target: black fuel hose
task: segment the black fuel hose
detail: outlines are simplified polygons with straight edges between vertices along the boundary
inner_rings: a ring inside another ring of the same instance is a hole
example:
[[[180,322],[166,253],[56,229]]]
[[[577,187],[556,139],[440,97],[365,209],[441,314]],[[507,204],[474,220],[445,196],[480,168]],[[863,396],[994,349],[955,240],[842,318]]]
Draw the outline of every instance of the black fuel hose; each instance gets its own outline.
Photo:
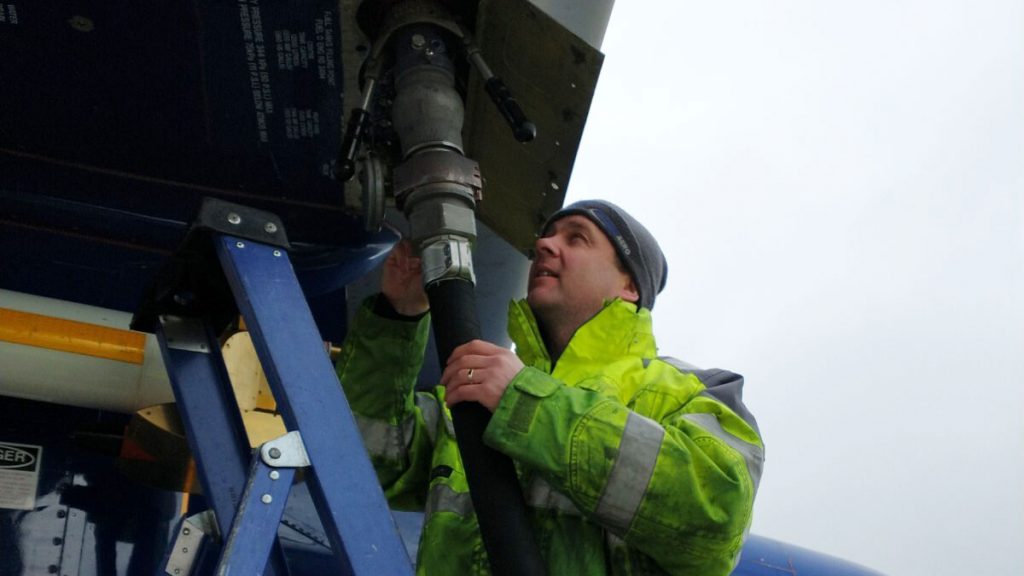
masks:
[[[512,460],[508,456],[485,445],[483,441],[484,431],[492,415],[486,408],[476,402],[462,402],[452,408],[453,423],[474,507],[493,574],[497,576],[535,576],[544,574],[545,568],[527,516],[525,501]],[[432,283],[426,289],[431,309],[434,334],[441,366],[445,365],[453,350],[460,345],[479,338],[481,334],[476,307],[475,289],[472,283],[464,280],[454,279]]]

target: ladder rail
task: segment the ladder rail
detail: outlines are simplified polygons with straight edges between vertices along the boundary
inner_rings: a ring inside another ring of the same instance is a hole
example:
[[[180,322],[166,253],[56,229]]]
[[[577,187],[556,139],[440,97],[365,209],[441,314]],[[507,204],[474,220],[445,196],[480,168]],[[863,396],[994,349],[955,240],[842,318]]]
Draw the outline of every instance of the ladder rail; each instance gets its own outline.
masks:
[[[161,316],[155,330],[191,452],[194,459],[205,499],[213,510],[219,530],[224,534],[234,523],[247,485],[252,452],[217,341],[208,322],[202,319]],[[284,576],[288,573],[283,553],[276,541],[268,552],[270,559],[265,574]]]
[[[252,336],[256,350],[287,429],[300,433],[311,463],[307,478],[313,499],[332,546],[340,572],[361,575],[412,575],[412,564],[402,542],[355,422],[286,251],[276,247],[224,234],[213,234],[214,247],[236,302]]]

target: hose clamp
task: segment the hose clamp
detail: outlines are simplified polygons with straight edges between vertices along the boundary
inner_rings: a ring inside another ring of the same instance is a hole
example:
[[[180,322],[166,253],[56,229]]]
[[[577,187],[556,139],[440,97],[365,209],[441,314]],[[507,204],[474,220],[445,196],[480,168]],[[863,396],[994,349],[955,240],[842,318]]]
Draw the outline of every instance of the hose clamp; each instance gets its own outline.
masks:
[[[426,245],[421,250],[421,256],[424,284],[428,285],[445,280],[463,280],[475,284],[475,275],[473,267],[470,242],[462,237],[446,235],[432,238],[428,240]]]

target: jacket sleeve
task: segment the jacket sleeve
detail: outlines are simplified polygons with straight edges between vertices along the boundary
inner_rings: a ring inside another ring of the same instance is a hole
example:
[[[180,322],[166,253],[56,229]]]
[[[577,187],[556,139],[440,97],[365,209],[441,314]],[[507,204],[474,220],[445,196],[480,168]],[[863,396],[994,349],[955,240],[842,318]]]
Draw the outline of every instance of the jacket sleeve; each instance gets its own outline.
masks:
[[[524,368],[509,385],[486,431],[485,442],[540,472],[557,489],[569,497],[583,514],[671,573],[729,574],[734,564],[750,522],[753,499],[763,457],[763,446],[756,430],[721,402],[705,393],[696,376],[662,366],[657,373],[668,380],[643,389],[628,407],[613,394],[583,387],[570,387],[538,369]],[[685,386],[671,386],[672,379],[686,379]],[[688,397],[677,397],[685,389]]]
[[[402,509],[421,509],[425,501],[432,446],[438,423],[439,403],[433,394],[415,391],[415,383],[423,361],[429,326],[429,314],[418,320],[401,320],[385,318],[373,311],[374,296],[366,300],[359,309],[342,346],[342,352],[336,364],[336,371],[369,455],[390,505]]]

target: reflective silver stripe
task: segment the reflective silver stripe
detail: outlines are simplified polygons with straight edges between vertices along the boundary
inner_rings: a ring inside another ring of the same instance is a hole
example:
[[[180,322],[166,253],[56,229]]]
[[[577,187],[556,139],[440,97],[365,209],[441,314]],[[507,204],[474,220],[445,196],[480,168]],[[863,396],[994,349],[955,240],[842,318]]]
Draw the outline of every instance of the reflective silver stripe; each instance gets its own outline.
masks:
[[[555,510],[562,513],[575,516],[582,516],[582,514],[573,502],[563,493],[554,489],[545,479],[539,476],[534,476],[527,489],[525,498],[528,506],[538,509],[546,509]]]
[[[555,489],[545,479],[535,476],[527,490],[526,499],[527,505],[533,508],[556,510],[563,513],[576,516],[582,516],[581,512],[569,498]],[[445,484],[437,484],[431,488],[424,512],[428,516],[434,512],[441,511],[452,512],[464,516],[473,512],[472,500],[468,493],[457,493]]]
[[[432,445],[436,445],[436,439],[440,410],[438,402],[434,396],[424,392],[417,392],[415,395],[415,404],[420,410],[422,416],[425,422],[426,431]]]
[[[687,373],[693,373],[701,371],[699,367],[684,361],[668,356],[659,356],[657,359],[665,362],[677,368],[680,372]],[[652,360],[651,358],[642,358],[642,364],[645,369],[649,366]]]
[[[425,507],[425,520],[430,518],[433,513],[440,512],[451,512],[464,517],[469,516],[474,510],[471,498],[469,493],[459,493],[455,491],[446,484],[439,483],[431,487]]]
[[[683,418],[696,424],[714,436],[720,439],[743,456],[756,494],[763,468],[764,455],[761,447],[747,442],[731,434],[723,429],[716,416],[705,413],[684,414]]]
[[[369,455],[391,460],[399,460],[403,458],[411,441],[415,426],[415,420],[411,417],[406,419],[402,426],[395,426],[383,421],[354,414],[356,423],[360,431],[365,446]]]
[[[618,453],[602,495],[594,513],[605,525],[621,534],[628,530],[638,510],[653,472],[665,431],[657,422],[630,411],[619,447]]]

